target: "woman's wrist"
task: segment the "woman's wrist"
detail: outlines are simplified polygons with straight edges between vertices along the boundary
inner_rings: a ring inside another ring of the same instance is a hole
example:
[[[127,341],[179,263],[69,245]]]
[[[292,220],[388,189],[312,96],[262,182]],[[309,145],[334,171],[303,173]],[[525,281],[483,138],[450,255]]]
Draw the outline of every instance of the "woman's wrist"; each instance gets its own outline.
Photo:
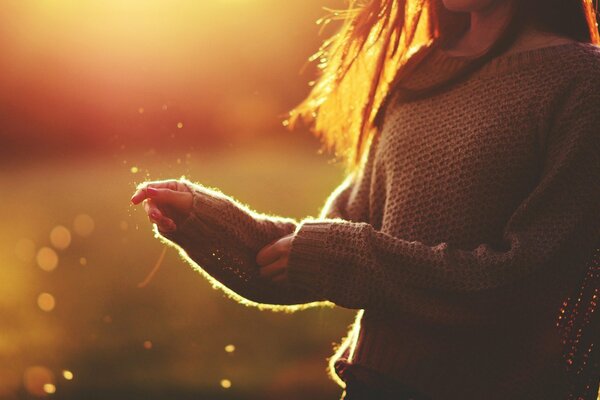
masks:
[[[288,260],[287,271],[288,278],[291,285],[320,294],[323,290],[324,278],[322,271],[325,253],[324,249],[326,244],[330,223],[317,220],[313,221],[303,221],[296,232],[292,241]]]

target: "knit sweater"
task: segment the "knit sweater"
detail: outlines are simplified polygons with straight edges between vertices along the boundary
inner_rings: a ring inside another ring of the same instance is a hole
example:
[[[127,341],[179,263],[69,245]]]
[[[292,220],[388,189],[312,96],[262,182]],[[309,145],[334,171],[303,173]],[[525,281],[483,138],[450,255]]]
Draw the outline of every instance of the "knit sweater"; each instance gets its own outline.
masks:
[[[580,288],[582,278],[590,271],[590,259],[600,240],[600,48],[588,43],[571,43],[501,55],[450,89],[423,99],[402,101],[402,88],[419,88],[445,78],[469,59],[435,50],[406,81],[400,82],[385,110],[383,122],[357,172],[348,176],[330,195],[319,215],[298,220],[259,213],[215,188],[187,182],[194,195],[193,212],[172,234],[156,235],[177,246],[189,262],[217,286],[242,303],[275,309],[287,304],[289,309],[325,304],[360,310],[352,328],[330,364],[343,379],[345,371],[367,371],[387,382],[414,390],[433,399],[566,399],[569,383],[563,367],[562,345],[556,322],[564,300]],[[293,232],[286,283],[273,283],[259,276],[255,256],[264,245]]]

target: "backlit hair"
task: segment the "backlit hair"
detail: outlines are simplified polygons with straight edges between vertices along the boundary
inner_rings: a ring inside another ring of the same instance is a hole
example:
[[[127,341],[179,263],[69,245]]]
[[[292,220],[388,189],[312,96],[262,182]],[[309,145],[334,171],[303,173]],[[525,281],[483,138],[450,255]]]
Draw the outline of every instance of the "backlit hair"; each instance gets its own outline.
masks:
[[[395,80],[409,73],[433,46],[456,38],[469,27],[469,14],[453,12],[446,9],[440,0],[373,0],[367,1],[349,0],[348,10],[334,11],[320,22],[326,24],[334,20],[342,20],[342,25],[335,35],[325,41],[311,60],[317,62],[320,73],[308,96],[292,110],[286,123],[292,128],[300,117],[311,125],[313,133],[318,136],[327,151],[334,151],[335,156],[344,160],[347,172],[354,170],[359,166],[374,134],[378,128],[378,115]],[[492,58],[506,51],[516,38],[524,22],[534,23],[540,29],[566,36],[578,41],[600,44],[596,15],[596,9],[591,0],[516,0],[513,4],[513,16],[493,45],[481,56],[474,59],[453,77],[436,87],[429,88],[422,93],[411,93],[415,97],[444,89],[459,80],[464,79]]]

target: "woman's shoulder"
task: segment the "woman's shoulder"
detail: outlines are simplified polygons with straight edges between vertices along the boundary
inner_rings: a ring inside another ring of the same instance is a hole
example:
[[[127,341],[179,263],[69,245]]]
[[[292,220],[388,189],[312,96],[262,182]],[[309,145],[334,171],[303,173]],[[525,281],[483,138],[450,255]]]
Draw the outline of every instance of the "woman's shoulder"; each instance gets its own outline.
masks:
[[[579,55],[582,61],[596,67],[600,64],[600,45],[588,42],[574,42],[575,48],[573,52],[575,55]]]
[[[547,78],[569,81],[573,79],[600,79],[600,46],[591,42],[579,41],[573,38],[560,34],[542,31],[529,27],[520,35],[507,52],[500,56],[498,64],[516,64],[523,67],[534,65],[536,73],[546,74],[542,71],[548,71]]]
[[[534,55],[538,57],[526,57],[535,67],[533,70],[536,82],[546,82],[549,88],[554,87],[563,88],[560,90],[572,90],[577,88],[586,86],[590,89],[596,89],[600,92],[600,46],[593,43],[587,42],[573,41],[531,51],[530,55]]]
[[[548,83],[549,91],[552,95],[547,97],[549,104],[569,110],[559,116],[554,115],[553,118],[564,118],[568,119],[579,118],[584,114],[595,115],[600,108],[600,46],[589,42],[574,42],[571,46],[563,46],[560,56],[549,62],[553,65],[548,69],[551,73],[545,74],[540,70],[538,75],[546,75],[557,82]],[[554,114],[557,109],[551,108]],[[574,110],[579,110],[574,114]]]
[[[562,61],[565,71],[565,72],[570,71],[570,74],[577,74],[582,77],[592,79],[596,82],[600,82],[600,46],[593,43],[585,42],[573,42],[572,46],[567,46],[564,59]]]
[[[543,53],[547,51],[550,55],[554,56],[561,52],[564,57],[571,55],[573,60],[578,61],[583,64],[589,63],[597,67],[600,60],[600,46],[590,42],[584,42],[576,40],[570,37],[554,33],[540,31],[530,27],[524,31],[522,35],[517,39],[508,53]],[[561,56],[557,61],[565,61]]]

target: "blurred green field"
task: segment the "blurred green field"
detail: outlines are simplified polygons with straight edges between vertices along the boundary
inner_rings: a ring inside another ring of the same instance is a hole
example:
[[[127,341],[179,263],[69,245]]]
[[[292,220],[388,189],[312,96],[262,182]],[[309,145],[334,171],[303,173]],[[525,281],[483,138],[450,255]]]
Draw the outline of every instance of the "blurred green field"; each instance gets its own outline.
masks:
[[[190,179],[217,187],[261,212],[296,218],[317,215],[327,196],[344,179],[342,167],[327,161],[330,157],[317,154],[317,146],[290,134],[254,144],[237,144],[221,150],[201,150],[163,154],[157,148],[138,151],[124,148],[107,158],[86,157],[31,161],[1,166],[0,173],[1,195],[0,264],[0,399],[26,399],[42,397],[65,399],[339,399],[340,389],[326,377],[326,360],[352,320],[355,311],[340,309],[313,309],[290,314],[260,311],[231,302],[183,262],[172,248],[168,250],[161,269],[146,288],[137,287],[154,266],[164,247],[152,236],[151,227],[142,210],[128,205],[135,184],[144,180],[186,176]],[[83,214],[92,218],[94,230],[86,236],[85,216],[78,218],[83,227],[74,228],[74,219]],[[72,240],[68,241],[60,227],[52,244],[49,233],[59,225],[68,229]],[[58,265],[53,269],[52,252],[58,255]]]

